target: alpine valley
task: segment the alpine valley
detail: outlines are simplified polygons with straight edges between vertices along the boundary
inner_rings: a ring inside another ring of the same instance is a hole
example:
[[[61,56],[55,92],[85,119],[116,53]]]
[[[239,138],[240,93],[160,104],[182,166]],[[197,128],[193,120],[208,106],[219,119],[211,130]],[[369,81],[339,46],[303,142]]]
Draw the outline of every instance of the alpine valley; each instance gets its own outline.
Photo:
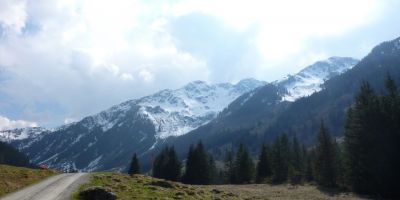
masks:
[[[252,79],[244,79],[235,84],[226,83],[212,84],[201,81],[195,81],[175,90],[166,89],[149,96],[124,102],[92,116],[85,117],[80,121],[61,126],[55,129],[30,128],[0,131],[0,139],[11,144],[29,156],[31,162],[61,169],[72,168],[85,171],[125,170],[133,153],[137,153],[143,166],[148,168],[154,154],[166,144],[174,145],[180,157],[185,157],[189,145],[202,140],[206,148],[219,160],[227,148],[235,147],[239,143],[245,143],[254,152],[262,142],[271,143],[278,134],[296,135],[301,141],[307,144],[313,143],[320,119],[324,120],[332,135],[339,137],[343,135],[342,130],[347,109],[351,104],[354,96],[363,81],[368,81],[377,92],[383,91],[383,81],[389,72],[396,82],[400,84],[400,38],[378,45],[361,61],[347,57],[332,57],[306,67],[298,73],[269,83]]]

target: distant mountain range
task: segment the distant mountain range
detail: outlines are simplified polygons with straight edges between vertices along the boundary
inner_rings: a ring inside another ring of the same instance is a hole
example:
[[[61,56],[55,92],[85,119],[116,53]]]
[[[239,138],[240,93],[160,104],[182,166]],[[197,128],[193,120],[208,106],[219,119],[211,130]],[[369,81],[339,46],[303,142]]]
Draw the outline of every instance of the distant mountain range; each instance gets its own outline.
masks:
[[[400,82],[400,43],[398,39],[383,43],[374,48],[370,54],[360,61],[345,57],[332,57],[326,60],[317,62],[305,68],[298,73],[270,83],[247,78],[233,85],[229,83],[211,84],[201,81],[194,81],[177,90],[163,90],[152,95],[119,104],[97,114],[53,130],[38,128],[19,129],[0,132],[0,140],[8,142],[29,156],[33,163],[45,163],[54,168],[74,168],[87,171],[106,170],[123,170],[127,165],[133,153],[137,152],[144,166],[149,165],[155,153],[165,144],[174,144],[180,156],[186,155],[188,145],[202,139],[208,149],[218,158],[226,149],[244,142],[255,149],[262,142],[270,142],[275,136],[284,132],[290,135],[297,135],[302,142],[310,143],[314,140],[315,132],[321,119],[325,120],[333,135],[341,136],[346,109],[349,105],[362,80],[368,80],[379,92],[385,75],[389,72],[399,84]]]
[[[217,159],[221,159],[227,149],[236,147],[240,143],[246,144],[255,154],[262,143],[270,143],[280,134],[285,133],[290,136],[297,136],[302,143],[313,145],[322,119],[332,135],[338,137],[343,136],[343,131],[347,109],[351,104],[363,81],[368,81],[377,93],[384,91],[384,81],[387,75],[391,76],[400,87],[400,38],[388,42],[385,42],[377,46],[365,57],[353,67],[342,71],[344,73],[329,78],[313,93],[291,101],[297,92],[290,92],[290,88],[297,87],[285,87],[285,81],[302,79],[295,76],[290,76],[284,80],[271,83],[256,89],[239,97],[220,113],[218,117],[210,122],[180,137],[168,138],[164,144],[174,145],[181,157],[186,156],[189,145],[201,139],[206,147]],[[325,66],[322,61],[317,63],[301,71],[305,72],[318,66]],[[293,81],[289,86],[300,85]],[[309,88],[304,86],[300,88]]]
[[[142,153],[155,147],[157,142],[168,137],[182,135],[214,119],[220,111],[235,99],[241,95],[267,83],[253,79],[245,79],[234,85],[229,83],[211,84],[201,81],[194,81],[179,89],[175,90],[166,89],[149,96],[138,99],[128,101],[77,122],[62,126],[54,130],[48,130],[41,128],[31,128],[0,131],[0,139],[11,143],[30,156],[34,163],[45,163],[52,167],[61,168],[70,168],[71,165],[78,169],[90,170],[115,168],[120,169],[125,166],[115,161],[119,159],[123,162],[130,157],[133,152]]]
[[[27,154],[34,163],[45,163],[52,167],[59,168],[75,168],[88,171],[97,170],[123,170],[133,152],[144,155],[164,143],[167,138],[181,136],[206,124],[217,117],[220,112],[236,99],[248,98],[259,88],[267,84],[266,82],[250,79],[245,79],[234,85],[229,83],[211,84],[201,81],[194,81],[179,89],[175,90],[166,89],[149,96],[138,99],[128,101],[77,122],[62,126],[54,130],[48,130],[41,128],[35,128],[19,129],[0,132],[1,140],[9,142]],[[335,76],[349,69],[357,63],[357,59],[334,57],[327,60],[318,62],[306,68],[297,74],[272,83],[283,88],[281,101],[288,100],[293,101],[297,98],[310,95],[315,92],[321,90],[321,86],[325,80]],[[245,103],[246,99],[240,102]]]

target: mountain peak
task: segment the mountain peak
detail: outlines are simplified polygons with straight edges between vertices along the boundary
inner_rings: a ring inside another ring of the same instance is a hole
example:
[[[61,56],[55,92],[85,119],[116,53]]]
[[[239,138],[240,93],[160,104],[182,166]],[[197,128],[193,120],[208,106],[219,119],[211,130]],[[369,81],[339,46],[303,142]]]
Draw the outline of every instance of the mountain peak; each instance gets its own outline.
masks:
[[[294,101],[298,98],[308,96],[322,89],[322,85],[326,80],[343,73],[351,68],[357,64],[359,60],[349,57],[339,57],[331,57],[325,60],[315,62],[315,63],[302,69],[300,72],[294,75],[290,75],[286,77],[279,81],[274,82],[275,84],[280,86],[286,89],[287,91],[286,95],[283,98],[283,100],[288,101]]]
[[[330,78],[332,74],[333,75],[336,75],[342,73],[347,70],[354,66],[354,65],[360,61],[356,59],[349,57],[340,57],[334,56],[336,57],[331,57],[325,60],[315,62],[315,63],[309,66],[308,66],[299,72],[299,74],[307,74],[315,76],[324,76],[328,75],[329,76],[324,78]]]

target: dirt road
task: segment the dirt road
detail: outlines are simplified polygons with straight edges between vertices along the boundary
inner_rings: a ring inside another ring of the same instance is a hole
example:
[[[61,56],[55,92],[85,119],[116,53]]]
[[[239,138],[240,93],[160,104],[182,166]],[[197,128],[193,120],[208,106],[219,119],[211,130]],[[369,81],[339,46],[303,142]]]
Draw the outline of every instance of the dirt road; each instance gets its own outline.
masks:
[[[5,196],[2,198],[0,200],[68,200],[72,192],[76,190],[79,186],[81,184],[87,181],[90,176],[86,173],[70,173],[68,174],[62,174],[48,178],[41,182]]]

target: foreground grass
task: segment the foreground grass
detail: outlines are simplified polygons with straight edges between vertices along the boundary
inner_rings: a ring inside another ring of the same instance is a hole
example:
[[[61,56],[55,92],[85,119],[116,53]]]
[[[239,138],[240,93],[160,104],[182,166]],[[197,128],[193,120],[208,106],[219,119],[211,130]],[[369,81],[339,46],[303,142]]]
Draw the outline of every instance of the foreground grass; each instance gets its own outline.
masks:
[[[189,185],[173,182],[163,180],[141,175],[128,176],[127,174],[102,172],[93,174],[90,182],[85,184],[80,187],[79,191],[72,196],[72,199],[78,199],[78,192],[83,190],[92,186],[99,186],[103,187],[117,195],[118,199],[128,200],[129,199],[218,199],[222,200],[249,199],[308,199],[334,199],[353,200],[364,199],[351,193],[342,193],[335,191],[320,191],[314,186],[308,185],[295,187],[284,185],[272,186],[268,184],[234,185],[217,185],[205,186]]]
[[[53,175],[57,174],[57,172],[50,170],[33,169],[27,168],[19,167],[4,165],[0,165],[0,196],[17,190],[21,188],[37,182],[43,179]]]

